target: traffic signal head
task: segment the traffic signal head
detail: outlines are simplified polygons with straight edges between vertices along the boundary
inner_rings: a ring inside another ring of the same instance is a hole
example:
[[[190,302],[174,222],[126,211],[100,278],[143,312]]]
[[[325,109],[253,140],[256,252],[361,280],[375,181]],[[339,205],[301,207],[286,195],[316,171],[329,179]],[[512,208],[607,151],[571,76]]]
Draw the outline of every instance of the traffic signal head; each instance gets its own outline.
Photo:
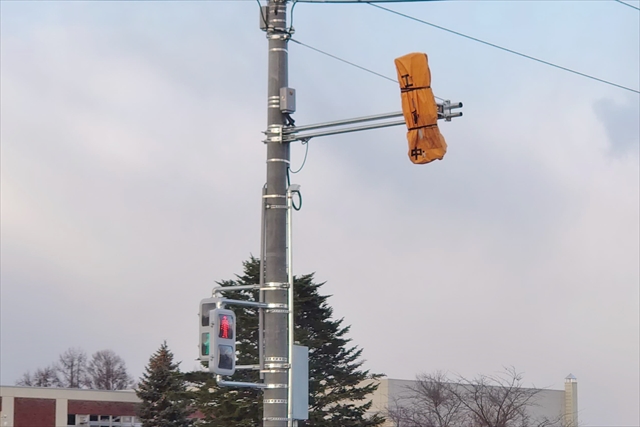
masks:
[[[401,90],[402,107],[403,113],[408,130],[407,136],[409,145],[409,158],[413,163],[420,164],[428,163],[434,160],[441,160],[446,153],[447,145],[438,128],[437,122],[438,116],[438,108],[431,87],[431,76],[429,68],[427,55],[423,53],[412,53],[395,59],[395,63]]]
[[[209,359],[209,371],[221,375],[231,375],[235,372],[236,358],[236,317],[233,311],[226,309],[217,308],[210,311],[209,317],[210,325],[210,343],[208,361]]]
[[[210,335],[210,311],[216,308],[216,303],[219,299],[210,298],[202,300],[200,303],[199,316],[199,359],[202,361],[209,361],[210,345],[211,340]]]

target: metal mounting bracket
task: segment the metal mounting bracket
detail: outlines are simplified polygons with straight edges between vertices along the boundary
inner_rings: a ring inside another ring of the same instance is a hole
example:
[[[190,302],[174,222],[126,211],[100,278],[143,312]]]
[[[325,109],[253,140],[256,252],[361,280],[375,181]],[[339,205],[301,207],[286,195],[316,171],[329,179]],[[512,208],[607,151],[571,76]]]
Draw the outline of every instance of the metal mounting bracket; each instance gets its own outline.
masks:
[[[282,142],[306,141],[315,137],[325,136],[376,129],[401,125],[405,124],[405,119],[401,120],[391,121],[390,119],[404,116],[402,112],[391,113],[360,117],[356,118],[302,126],[289,126],[282,129]],[[452,112],[453,109],[462,108],[463,104],[459,102],[452,103],[450,100],[446,100],[437,105],[438,109],[438,119],[441,120],[449,121],[453,118],[462,116],[463,112]],[[345,126],[364,122],[374,122],[373,124],[351,127],[343,127]],[[313,132],[298,134],[298,132],[310,131],[318,129],[330,129]]]

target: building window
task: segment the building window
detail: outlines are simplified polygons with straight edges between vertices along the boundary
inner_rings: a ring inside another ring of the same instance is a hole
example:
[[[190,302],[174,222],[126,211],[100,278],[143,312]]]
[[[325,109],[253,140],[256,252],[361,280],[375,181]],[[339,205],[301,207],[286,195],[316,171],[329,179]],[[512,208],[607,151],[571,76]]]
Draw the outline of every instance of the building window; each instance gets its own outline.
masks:
[[[73,420],[74,423],[72,423],[71,415],[68,416],[69,426],[81,425],[87,427],[142,427],[141,421],[138,417],[132,416],[120,416],[98,415],[79,415],[75,414]]]
[[[67,419],[67,425],[70,426],[75,426],[76,424],[76,415],[74,414],[68,414]]]

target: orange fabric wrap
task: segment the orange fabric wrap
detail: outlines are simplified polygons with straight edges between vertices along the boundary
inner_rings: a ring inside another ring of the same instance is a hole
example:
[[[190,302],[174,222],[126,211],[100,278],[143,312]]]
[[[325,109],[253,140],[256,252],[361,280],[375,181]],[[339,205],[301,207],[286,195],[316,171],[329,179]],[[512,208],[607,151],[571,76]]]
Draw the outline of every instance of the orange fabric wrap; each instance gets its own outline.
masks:
[[[401,90],[402,110],[408,130],[407,137],[409,145],[409,150],[408,154],[411,161],[416,164],[423,164],[442,159],[446,153],[447,145],[437,126],[438,108],[431,87],[431,76],[429,68],[427,55],[423,53],[412,53],[395,59],[395,63]]]

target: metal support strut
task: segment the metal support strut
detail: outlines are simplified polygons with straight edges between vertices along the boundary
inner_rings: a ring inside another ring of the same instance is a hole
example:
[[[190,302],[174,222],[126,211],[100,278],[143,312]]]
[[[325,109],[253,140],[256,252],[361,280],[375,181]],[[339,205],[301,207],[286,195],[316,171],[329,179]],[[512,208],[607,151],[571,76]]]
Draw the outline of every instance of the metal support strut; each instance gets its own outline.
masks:
[[[309,125],[301,126],[292,126],[283,128],[281,137],[284,142],[307,141],[311,138],[383,128],[402,125],[406,123],[404,119],[393,121],[388,119],[404,116],[402,112],[391,113],[368,116]],[[438,108],[438,119],[441,120],[449,121],[453,118],[462,116],[463,112],[452,112],[453,109],[462,108],[463,104],[460,102],[453,103],[448,100],[444,100],[441,104],[437,104]],[[375,123],[358,126],[350,127],[344,126],[365,122],[373,122]],[[320,129],[328,129],[318,131],[299,134],[297,133]]]

